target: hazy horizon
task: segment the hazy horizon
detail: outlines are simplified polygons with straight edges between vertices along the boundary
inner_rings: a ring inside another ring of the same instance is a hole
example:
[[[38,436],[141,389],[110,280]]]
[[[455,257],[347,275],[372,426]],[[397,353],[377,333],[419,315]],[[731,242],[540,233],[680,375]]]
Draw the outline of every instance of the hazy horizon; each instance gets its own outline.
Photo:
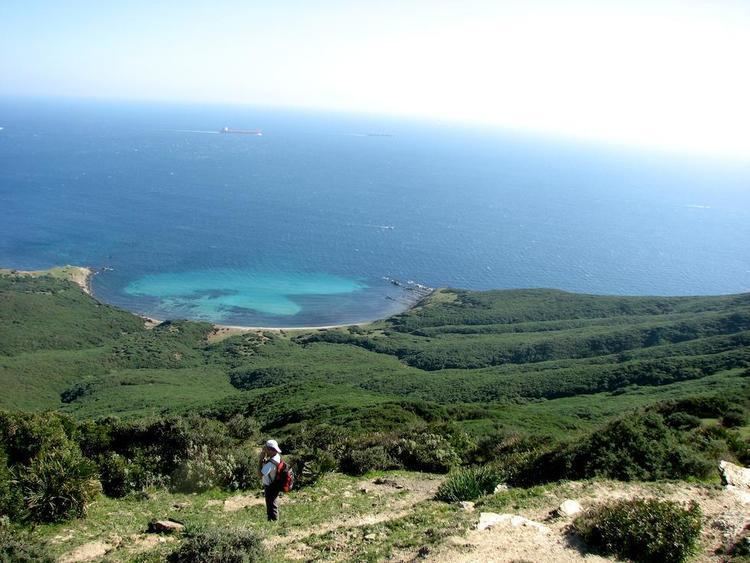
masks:
[[[254,2],[134,2],[117,7],[79,0],[62,5],[40,0],[0,6],[0,95],[8,97],[58,97],[187,103],[234,104],[409,117],[472,124],[611,143],[726,156],[750,157],[750,108],[750,76],[742,70],[750,45],[750,5],[740,2],[565,2],[394,2],[366,3],[322,2],[313,6],[299,2],[270,6]]]

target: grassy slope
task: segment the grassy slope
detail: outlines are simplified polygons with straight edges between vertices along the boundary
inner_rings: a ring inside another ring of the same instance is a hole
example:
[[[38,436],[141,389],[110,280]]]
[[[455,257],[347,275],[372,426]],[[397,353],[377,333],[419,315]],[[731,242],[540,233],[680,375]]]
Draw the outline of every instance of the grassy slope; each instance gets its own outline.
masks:
[[[280,428],[307,420],[327,420],[355,428],[394,427],[420,419],[459,420],[466,428],[480,433],[500,425],[559,433],[587,428],[619,412],[654,401],[700,393],[748,394],[748,381],[742,368],[750,363],[750,295],[666,298],[600,297],[545,290],[475,292],[441,290],[412,311],[362,329],[342,329],[298,334],[252,333],[209,344],[210,325],[177,321],[147,331],[138,317],[96,302],[67,280],[50,277],[0,276],[0,383],[5,391],[0,397],[0,408],[27,409],[61,408],[82,417],[116,413],[127,416],[200,409],[223,412],[244,411],[256,415],[268,428]],[[243,379],[242,391],[229,384],[232,377]]]
[[[163,561],[165,555],[175,548],[175,543],[142,543],[155,537],[144,534],[149,520],[172,517],[194,528],[218,526],[224,530],[239,527],[253,529],[275,548],[275,560],[284,560],[286,549],[293,545],[306,550],[305,543],[320,544],[326,530],[355,529],[364,550],[374,549],[380,558],[393,549],[394,543],[418,546],[443,539],[445,535],[466,530],[474,518],[442,503],[429,500],[442,477],[417,473],[400,472],[387,474],[389,480],[397,480],[405,488],[399,489],[389,486],[377,486],[372,483],[374,474],[366,480],[330,473],[313,487],[294,492],[282,500],[282,520],[278,525],[266,522],[262,496],[253,492],[231,493],[212,491],[196,495],[169,493],[162,490],[153,491],[146,500],[99,498],[91,507],[87,518],[60,524],[36,526],[32,532],[35,539],[51,546],[55,556],[63,556],[82,544],[99,541],[116,547],[107,557],[107,561],[133,561],[140,551],[146,561]],[[406,532],[373,545],[362,538],[368,527],[399,526],[412,510],[422,519]],[[247,505],[231,511],[224,510],[225,501],[240,498]],[[310,549],[310,555],[316,560],[326,557],[327,545]],[[425,539],[424,532],[429,528],[442,531],[431,540]]]

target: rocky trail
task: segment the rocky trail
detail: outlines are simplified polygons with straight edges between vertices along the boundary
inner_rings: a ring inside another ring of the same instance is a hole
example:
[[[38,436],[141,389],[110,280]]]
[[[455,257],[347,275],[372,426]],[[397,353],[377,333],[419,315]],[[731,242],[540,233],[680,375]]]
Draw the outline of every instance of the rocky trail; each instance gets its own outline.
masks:
[[[737,537],[750,522],[750,506],[730,489],[682,484],[633,484],[609,482],[568,483],[557,492],[551,493],[536,506],[497,515],[504,516],[483,529],[474,528],[466,536],[449,538],[441,548],[429,556],[425,560],[445,563],[494,562],[540,562],[609,561],[613,560],[589,553],[568,530],[575,514],[562,514],[558,507],[565,500],[573,500],[584,510],[599,503],[617,499],[656,498],[687,503],[694,500],[699,504],[703,513],[704,523],[701,538],[701,553],[692,561],[703,562],[718,562],[726,560],[714,553]]]
[[[175,515],[183,514],[189,520],[189,511],[194,509],[230,527],[239,525],[259,529],[267,548],[279,559],[294,561],[343,561],[382,560],[401,562],[429,561],[447,563],[613,561],[587,551],[570,531],[570,525],[577,514],[603,502],[620,499],[655,498],[685,503],[696,501],[702,510],[703,522],[699,553],[691,562],[726,562],[719,552],[738,538],[750,525],[750,471],[728,463],[722,467],[725,483],[713,485],[674,482],[652,483],[626,483],[611,481],[587,481],[563,483],[531,489],[503,489],[476,502],[450,505],[432,500],[444,477],[424,474],[396,474],[360,480],[333,478],[316,487],[295,492],[282,499],[281,513],[295,522],[276,525],[262,525],[263,499],[257,494],[237,494],[222,498],[177,502],[171,505]],[[166,533],[124,533],[97,537],[64,553],[58,560],[62,563],[97,561],[163,560],[162,556],[175,546],[182,528],[167,518],[148,527],[176,527]],[[58,535],[57,541],[65,543],[72,539],[70,533]]]

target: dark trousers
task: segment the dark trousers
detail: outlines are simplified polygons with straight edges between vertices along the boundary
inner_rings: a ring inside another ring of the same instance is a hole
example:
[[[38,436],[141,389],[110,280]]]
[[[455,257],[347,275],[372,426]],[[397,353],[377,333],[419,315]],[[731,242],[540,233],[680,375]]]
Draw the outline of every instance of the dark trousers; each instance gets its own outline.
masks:
[[[278,499],[280,491],[280,487],[274,483],[270,486],[264,486],[264,494],[267,513],[267,517],[269,521],[277,521],[279,517],[279,504]]]

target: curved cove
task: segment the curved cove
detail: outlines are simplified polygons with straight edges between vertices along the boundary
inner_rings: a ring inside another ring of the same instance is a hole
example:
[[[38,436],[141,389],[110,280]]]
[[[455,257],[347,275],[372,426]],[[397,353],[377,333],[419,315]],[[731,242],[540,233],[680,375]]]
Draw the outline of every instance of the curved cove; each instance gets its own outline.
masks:
[[[168,272],[146,275],[132,281],[123,288],[122,293],[135,302],[143,313],[160,318],[189,318],[223,324],[290,326],[371,320],[379,315],[391,313],[397,298],[388,295],[394,291],[377,283],[374,287],[364,281],[326,273],[270,272],[225,269],[182,272]]]

